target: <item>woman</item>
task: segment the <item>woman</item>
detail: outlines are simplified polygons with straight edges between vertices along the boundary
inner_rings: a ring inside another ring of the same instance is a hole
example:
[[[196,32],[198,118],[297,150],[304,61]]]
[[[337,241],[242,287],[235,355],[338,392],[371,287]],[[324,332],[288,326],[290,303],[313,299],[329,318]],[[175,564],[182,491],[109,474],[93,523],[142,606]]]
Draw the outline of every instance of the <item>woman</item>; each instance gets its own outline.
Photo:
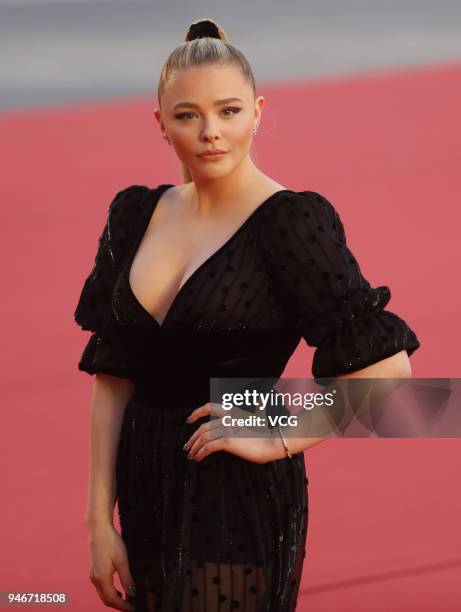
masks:
[[[283,439],[279,433],[256,439],[220,436],[211,430],[210,377],[268,377],[278,379],[301,337],[316,348],[312,369],[314,377],[409,377],[409,357],[420,345],[414,333],[400,317],[384,309],[391,296],[388,287],[371,288],[346,244],[344,229],[337,211],[325,197],[313,191],[292,192],[256,168],[248,152],[262,116],[264,97],[256,97],[253,74],[245,57],[229,43],[222,29],[208,19],[190,26],[184,44],[173,51],[161,72],[155,116],[164,136],[183,164],[184,185],[131,186],[117,193],[109,208],[93,268],[86,281],[74,316],[79,326],[92,332],[78,368],[96,376],[92,400],[89,491],[86,518],[90,543],[91,579],[105,605],[123,610],[281,612],[295,611],[306,544],[308,512],[304,451],[325,438]],[[112,576],[117,570],[128,600],[113,587]],[[117,500],[122,535],[113,527],[113,509]]]

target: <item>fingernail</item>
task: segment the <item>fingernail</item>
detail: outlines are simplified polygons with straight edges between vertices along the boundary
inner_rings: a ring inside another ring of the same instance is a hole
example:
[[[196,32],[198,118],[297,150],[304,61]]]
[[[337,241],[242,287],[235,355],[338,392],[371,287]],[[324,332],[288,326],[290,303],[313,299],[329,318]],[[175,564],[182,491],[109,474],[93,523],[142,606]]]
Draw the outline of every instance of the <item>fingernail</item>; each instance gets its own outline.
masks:
[[[131,585],[127,587],[127,592],[130,596],[134,596],[136,593],[136,589],[134,585]]]
[[[188,418],[187,416],[186,423],[190,423],[190,421],[191,417],[189,416]]]
[[[182,448],[184,449],[182,450],[187,450],[187,448],[188,442],[186,442]]]

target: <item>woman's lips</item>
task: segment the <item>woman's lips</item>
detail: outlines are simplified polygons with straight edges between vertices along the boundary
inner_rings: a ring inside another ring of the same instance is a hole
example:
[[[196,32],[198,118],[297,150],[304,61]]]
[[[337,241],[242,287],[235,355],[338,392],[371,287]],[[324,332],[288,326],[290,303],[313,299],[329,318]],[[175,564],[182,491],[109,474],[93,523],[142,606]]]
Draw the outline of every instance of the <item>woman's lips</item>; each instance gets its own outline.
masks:
[[[219,158],[227,154],[227,152],[219,152],[215,153],[207,153],[199,155],[200,158],[205,160],[210,159],[214,159]]]

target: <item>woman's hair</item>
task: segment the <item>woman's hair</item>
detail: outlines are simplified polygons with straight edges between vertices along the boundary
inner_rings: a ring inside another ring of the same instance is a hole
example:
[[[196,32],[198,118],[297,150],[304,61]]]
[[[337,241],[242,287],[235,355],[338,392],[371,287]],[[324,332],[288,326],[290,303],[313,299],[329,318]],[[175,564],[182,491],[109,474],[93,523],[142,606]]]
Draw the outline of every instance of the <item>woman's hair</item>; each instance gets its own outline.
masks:
[[[242,52],[228,42],[228,37],[222,28],[211,19],[202,19],[191,24],[185,35],[185,42],[170,53],[160,73],[157,95],[160,106],[161,104],[161,97],[173,72],[177,70],[183,70],[192,67],[215,64],[224,65],[232,65],[240,69],[252,88],[254,97],[256,93],[256,89],[254,76],[250,64]],[[193,181],[191,175],[186,165],[182,163],[182,175],[185,183]]]

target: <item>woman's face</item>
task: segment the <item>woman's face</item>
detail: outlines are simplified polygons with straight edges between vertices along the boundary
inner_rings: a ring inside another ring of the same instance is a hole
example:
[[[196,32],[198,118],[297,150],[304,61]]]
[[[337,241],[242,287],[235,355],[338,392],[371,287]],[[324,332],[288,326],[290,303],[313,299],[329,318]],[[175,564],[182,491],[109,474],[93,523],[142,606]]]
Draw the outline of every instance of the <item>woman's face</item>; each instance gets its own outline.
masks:
[[[190,68],[184,71],[175,71],[168,81],[160,102],[160,109],[155,109],[155,115],[163,132],[169,139],[178,157],[189,169],[194,178],[216,178],[228,174],[248,156],[251,147],[253,136],[252,129],[258,126],[262,109],[264,105],[264,99],[261,95],[255,101],[251,85],[245,79],[241,71],[233,66],[220,66],[213,65]],[[226,151],[224,155],[209,157],[200,156],[204,151],[216,148]]]

